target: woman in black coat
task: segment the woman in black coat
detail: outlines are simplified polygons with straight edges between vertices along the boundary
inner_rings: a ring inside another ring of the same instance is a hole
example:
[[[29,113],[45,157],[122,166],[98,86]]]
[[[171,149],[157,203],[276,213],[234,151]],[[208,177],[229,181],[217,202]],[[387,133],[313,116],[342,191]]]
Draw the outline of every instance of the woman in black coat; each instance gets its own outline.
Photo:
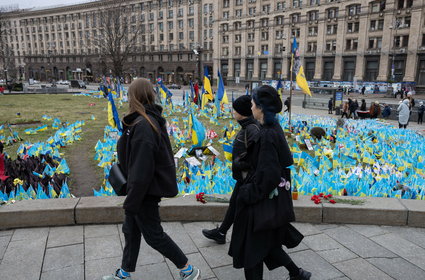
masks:
[[[244,268],[245,278],[249,280],[258,280],[263,279],[263,262],[267,265],[268,269],[272,270],[284,265],[289,271],[291,280],[300,279],[310,279],[311,273],[297,267],[287,253],[283,251],[282,246],[287,242],[289,223],[295,220],[290,189],[290,172],[288,168],[294,163],[282,129],[276,118],[276,114],[282,110],[282,103],[276,90],[269,86],[261,86],[253,91],[252,112],[261,125],[261,129],[252,147],[252,151],[248,151],[253,169],[252,174],[248,174],[246,182],[240,188],[237,199],[236,208],[236,213],[229,251],[229,255],[233,257],[233,264],[235,268]],[[277,191],[278,204],[274,203],[276,199],[269,199]]]
[[[102,280],[130,279],[130,272],[135,272],[142,234],[147,244],[172,261],[180,271],[180,279],[185,280],[199,279],[201,270],[187,263],[188,259],[181,250],[163,230],[159,215],[159,203],[162,197],[175,197],[178,192],[175,167],[170,141],[166,129],[166,120],[161,116],[162,108],[155,104],[155,92],[149,80],[145,79],[137,79],[129,86],[129,112],[123,119],[124,131],[117,144],[117,153],[121,169],[127,180],[127,196],[124,202],[125,218],[122,230],[125,238],[125,245],[123,253],[121,268],[116,271],[114,275],[105,276]]]

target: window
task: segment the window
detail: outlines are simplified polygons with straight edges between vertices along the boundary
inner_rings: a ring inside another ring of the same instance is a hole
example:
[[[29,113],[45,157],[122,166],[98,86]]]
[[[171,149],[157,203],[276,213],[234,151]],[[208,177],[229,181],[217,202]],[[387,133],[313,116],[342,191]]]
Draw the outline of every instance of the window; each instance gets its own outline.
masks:
[[[228,47],[223,47],[222,50],[222,55],[225,56],[229,55]]]
[[[254,53],[254,46],[248,46],[248,55],[253,55]]]
[[[266,18],[262,19],[261,20],[261,26],[263,27],[267,27],[268,25],[268,19]]]
[[[249,20],[251,21],[247,21],[246,24],[249,29],[254,28],[255,24],[255,21],[253,20]]]
[[[276,44],[275,47],[275,54],[282,54],[284,52],[284,48],[283,44]]]
[[[379,60],[373,59],[374,60],[370,59],[372,60],[367,60],[366,63],[365,80],[368,81],[376,81],[379,71]]]
[[[328,19],[337,18],[338,16],[338,8],[331,8],[326,10],[326,14]]]
[[[256,7],[249,7],[248,12],[249,16],[250,14],[251,16],[256,14]]]
[[[296,14],[293,14],[289,17],[291,17],[291,22],[294,23],[298,23],[300,19],[300,14],[298,13],[294,13]]]
[[[347,32],[350,33],[358,33],[359,31],[359,22],[349,22],[347,25]]]
[[[275,17],[275,24],[278,25],[283,25],[284,23],[284,17],[282,16],[279,16]]]
[[[330,40],[326,41],[326,51],[335,51],[336,49],[336,40]]]
[[[228,24],[226,23],[227,24],[222,24],[221,26],[222,28],[221,27],[222,31],[228,31]]]
[[[357,5],[352,5],[348,6],[348,15],[351,16],[357,15],[361,13],[361,5],[359,4],[355,4]]]
[[[247,61],[247,65],[246,70],[247,68],[247,73],[246,78],[250,80],[253,78],[254,62],[252,61]]]
[[[357,50],[358,46],[358,40],[357,38],[355,39],[347,39],[346,42],[346,50],[350,51],[351,50]]]
[[[302,0],[292,0],[292,6],[293,8],[297,8],[302,6]]]
[[[235,16],[238,17],[242,17],[242,9],[239,9],[235,10]]]
[[[262,31],[261,34],[261,40],[263,40],[264,41],[269,39],[269,35],[268,31]]]
[[[235,34],[235,43],[240,43],[241,41],[241,34]]]
[[[242,47],[239,46],[235,47],[235,54],[236,56],[240,56],[241,54],[241,48]]]
[[[307,47],[307,52],[311,53],[315,53],[317,50],[317,42],[308,42]]]
[[[249,42],[253,42],[255,39],[255,33],[248,33],[248,37],[247,41]]]
[[[282,30],[278,30],[275,32],[276,36],[275,38],[279,40],[279,39],[283,39],[284,37],[284,31]]]
[[[228,35],[224,35],[223,37],[222,35],[222,43],[228,43],[229,41],[229,36]]]
[[[223,8],[228,8],[230,5],[230,0],[223,0]]]
[[[267,70],[267,66],[268,66],[267,62],[260,62],[260,79],[262,80],[266,79]]]
[[[270,11],[270,4],[266,4],[268,5],[263,5],[262,7],[262,11],[263,13],[267,13],[267,15]]]
[[[401,36],[394,36],[394,44],[393,48],[396,48],[407,47],[409,39],[409,35],[405,35]]]
[[[241,22],[235,22],[234,25],[234,30],[240,30],[242,25]]]
[[[371,20],[370,25],[370,31],[383,30],[384,22],[384,20],[382,19],[378,20]]]
[[[296,38],[300,37],[300,29],[298,28],[295,28],[291,29],[292,38],[293,37],[298,37]]]
[[[223,17],[224,19],[228,19],[229,17],[229,11],[224,11],[223,13]]]
[[[381,12],[385,10],[386,1],[385,0],[381,0],[379,1],[375,1],[371,3],[370,9],[372,13]]]
[[[312,11],[308,13],[308,19],[309,21],[313,21],[318,19],[318,11]]]
[[[317,36],[318,31],[318,27],[316,26],[312,26],[314,27],[309,27],[308,30],[308,36]]]
[[[235,5],[238,6],[244,5],[243,4],[243,0],[236,0],[236,1]]]
[[[285,1],[281,2],[278,2],[276,5],[276,10],[280,11],[285,9],[286,3]]]
[[[282,67],[282,63],[280,62],[274,62],[274,66],[273,77],[275,79],[280,79],[281,77]]]
[[[241,66],[240,62],[235,62],[234,65],[234,77],[240,77],[241,67]],[[240,52],[240,50],[238,51]],[[240,53],[238,54],[240,55]]]
[[[320,4],[320,0],[311,0],[309,1],[310,5],[316,5]]]
[[[183,32],[179,32],[179,40],[183,40],[184,38],[184,33]]]
[[[335,24],[333,25],[327,25],[327,30],[326,34],[329,35],[333,35],[337,33],[337,25]]]

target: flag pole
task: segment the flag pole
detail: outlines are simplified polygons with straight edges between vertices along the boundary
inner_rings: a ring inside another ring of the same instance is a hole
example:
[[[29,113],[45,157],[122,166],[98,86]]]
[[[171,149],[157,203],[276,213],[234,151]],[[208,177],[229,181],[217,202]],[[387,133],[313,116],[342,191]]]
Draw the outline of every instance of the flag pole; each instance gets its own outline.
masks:
[[[293,84],[293,65],[294,55],[292,51],[291,52],[291,59],[290,76],[290,89],[289,106],[288,111],[289,115],[288,122],[289,131],[291,132],[292,131],[291,126],[291,120],[292,106],[292,102]]]

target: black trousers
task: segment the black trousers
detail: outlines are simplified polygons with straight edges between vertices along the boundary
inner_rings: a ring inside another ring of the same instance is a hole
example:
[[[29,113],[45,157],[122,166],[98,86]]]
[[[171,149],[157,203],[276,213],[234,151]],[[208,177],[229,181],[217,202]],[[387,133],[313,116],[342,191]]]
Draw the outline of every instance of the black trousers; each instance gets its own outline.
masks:
[[[236,183],[229,202],[229,206],[226,212],[225,217],[220,227],[219,228],[219,232],[225,235],[232,225],[234,221],[236,209],[236,202],[237,194],[239,190],[239,183]]]
[[[423,112],[421,115],[419,112],[418,117],[418,124],[422,124],[423,122],[423,114],[424,116]]]
[[[404,125],[400,123],[399,124],[399,128],[403,128],[406,129],[407,128],[407,124],[404,124]]]
[[[125,219],[122,230],[125,238],[125,246],[123,252],[122,264],[121,268],[128,272],[134,272],[135,270],[140,249],[141,235],[142,234],[147,244],[159,252],[164,256],[169,259],[180,269],[186,265],[188,260],[182,251],[168,235],[163,230],[160,219],[158,201],[154,200],[150,200],[148,201],[143,201],[143,204],[138,215],[125,215]]]
[[[288,254],[281,248],[283,247],[278,247],[274,249],[269,253],[269,254],[263,261],[252,268],[248,269],[244,269],[245,279],[248,280],[263,280],[263,263],[265,263],[267,267],[272,268],[280,267],[283,266],[287,266],[290,262],[291,264],[292,260]]]

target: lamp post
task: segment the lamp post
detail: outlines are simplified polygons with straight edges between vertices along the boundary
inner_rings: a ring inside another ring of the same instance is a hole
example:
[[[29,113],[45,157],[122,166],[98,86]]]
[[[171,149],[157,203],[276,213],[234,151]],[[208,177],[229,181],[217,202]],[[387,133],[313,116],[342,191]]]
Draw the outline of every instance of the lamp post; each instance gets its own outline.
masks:
[[[196,56],[197,65],[198,77],[198,82],[200,82],[202,77],[201,76],[201,65],[202,55],[201,57],[202,52],[202,48],[199,46],[197,46],[193,51]]]
[[[395,38],[397,35],[397,31],[400,25],[400,22],[396,19],[394,26],[391,26],[389,27],[391,31],[391,38],[392,36],[392,31],[395,30],[395,37],[393,38],[392,39],[393,43],[392,58],[392,63],[391,74],[392,80],[394,83],[395,79],[395,65],[396,47],[395,42],[396,44],[396,40]]]

